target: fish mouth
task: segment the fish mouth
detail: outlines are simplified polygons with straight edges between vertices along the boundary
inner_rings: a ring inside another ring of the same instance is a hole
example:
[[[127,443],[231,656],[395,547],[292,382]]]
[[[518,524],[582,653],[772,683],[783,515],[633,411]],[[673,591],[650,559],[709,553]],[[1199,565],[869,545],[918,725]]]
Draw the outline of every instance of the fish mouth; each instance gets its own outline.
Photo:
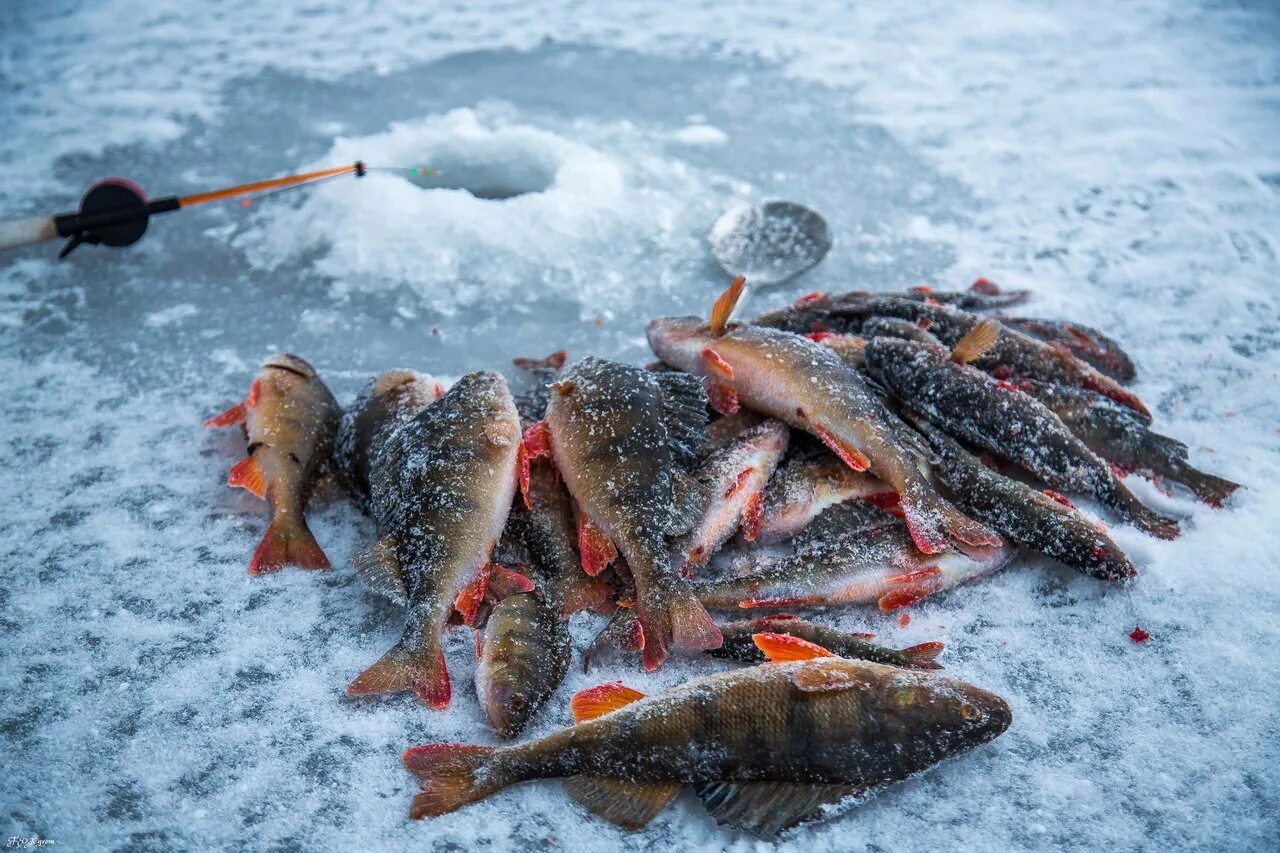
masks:
[[[273,368],[283,370],[304,378],[309,379],[316,375],[314,368],[306,359],[291,353],[274,353],[263,364],[263,368]]]
[[[977,688],[972,688],[966,692],[965,701],[961,708],[961,715],[969,724],[969,736],[978,743],[986,743],[1004,733],[1012,723],[1012,711],[1006,701],[993,693]]]
[[[492,689],[486,709],[490,723],[495,731],[501,738],[509,740],[520,734],[528,723],[532,710],[532,704],[524,694],[512,685],[500,685]]]
[[[653,319],[646,327],[646,336],[651,348],[659,357],[695,337],[699,329],[705,326],[705,322],[699,318],[691,316]]]

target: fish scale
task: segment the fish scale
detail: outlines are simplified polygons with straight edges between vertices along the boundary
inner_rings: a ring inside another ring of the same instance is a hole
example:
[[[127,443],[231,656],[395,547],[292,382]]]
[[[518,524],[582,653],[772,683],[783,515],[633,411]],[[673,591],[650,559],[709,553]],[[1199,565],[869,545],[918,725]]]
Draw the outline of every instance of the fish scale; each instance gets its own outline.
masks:
[[[686,784],[691,784],[713,816],[741,830],[767,836],[817,815],[821,808],[870,787],[906,778],[945,758],[987,742],[1002,733],[1012,720],[1007,703],[985,690],[942,676],[834,657],[820,647],[796,647],[794,638],[761,633],[756,640],[777,662],[697,679],[650,698],[617,684],[582,692],[572,701],[577,725],[524,744],[504,747],[485,747],[462,744],[429,744],[407,750],[404,764],[423,780],[411,817],[441,815],[529,779],[567,777],[566,792],[596,813],[632,830],[645,825]]]

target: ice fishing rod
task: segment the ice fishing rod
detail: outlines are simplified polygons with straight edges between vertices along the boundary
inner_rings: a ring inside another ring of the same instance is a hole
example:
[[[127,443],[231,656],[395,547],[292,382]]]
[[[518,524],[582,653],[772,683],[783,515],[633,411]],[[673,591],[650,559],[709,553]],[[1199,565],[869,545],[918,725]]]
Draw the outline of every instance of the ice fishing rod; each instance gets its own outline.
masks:
[[[350,174],[362,178],[369,170],[361,160],[353,164],[297,174],[184,196],[168,196],[149,200],[142,188],[132,181],[120,178],[107,178],[94,183],[84,195],[77,211],[0,223],[0,249],[14,248],[60,238],[67,239],[57,257],[63,258],[83,243],[119,247],[133,245],[145,234],[151,215],[171,212],[210,202],[297,187]]]

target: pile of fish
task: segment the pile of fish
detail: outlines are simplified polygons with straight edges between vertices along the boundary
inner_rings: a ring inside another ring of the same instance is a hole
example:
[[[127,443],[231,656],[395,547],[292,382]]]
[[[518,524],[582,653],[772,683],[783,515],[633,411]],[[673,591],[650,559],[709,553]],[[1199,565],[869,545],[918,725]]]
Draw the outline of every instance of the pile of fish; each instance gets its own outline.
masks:
[[[433,744],[409,749],[403,761],[423,781],[410,815],[438,816],[528,779],[564,777],[568,795],[623,828],[641,828],[687,784],[718,821],[766,838],[820,814],[828,807],[993,739],[1009,726],[1012,712],[999,696],[936,673],[940,642],[895,650],[779,610],[869,604],[888,612],[1003,567],[1021,547],[1108,582],[1131,580],[1137,569],[1100,523],[1063,495],[1083,496],[1154,537],[1175,538],[1180,523],[1142,504],[1123,483],[1130,471],[1178,485],[1219,507],[1238,485],[1192,468],[1185,445],[1152,431],[1152,414],[1125,384],[1136,377],[1133,363],[1115,341],[1086,326],[1003,314],[1027,297],[980,280],[969,291],[813,295],[749,323],[729,322],[744,285],[738,278],[716,303],[710,316],[654,319],[646,332],[658,362],[645,368],[588,356],[568,367],[565,353],[518,361],[529,389],[516,397],[496,371],[471,372],[446,388],[411,370],[391,370],[374,379],[344,412],[307,361],[281,353],[267,359],[244,401],[206,422],[207,427],[242,425],[249,447],[228,481],[270,501],[273,518],[248,571],[330,567],[303,517],[312,489],[329,469],[377,526],[378,538],[352,561],[369,588],[404,607],[403,638],[347,686],[352,697],[411,691],[431,709],[449,706],[453,692],[441,637],[454,625],[471,626],[476,640],[475,691],[496,733],[516,738],[558,688],[571,662],[567,617],[584,610],[611,617],[582,659],[622,649],[653,671],[676,649],[752,664],[649,697],[615,682],[573,697],[574,727],[516,746]],[[773,610],[757,619],[716,622],[708,613]]]

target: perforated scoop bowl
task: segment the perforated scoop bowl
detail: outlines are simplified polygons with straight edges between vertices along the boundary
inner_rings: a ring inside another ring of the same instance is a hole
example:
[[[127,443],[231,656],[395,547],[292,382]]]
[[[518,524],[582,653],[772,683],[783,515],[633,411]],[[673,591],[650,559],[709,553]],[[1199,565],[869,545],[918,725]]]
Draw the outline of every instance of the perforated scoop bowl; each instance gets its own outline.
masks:
[[[770,201],[757,205],[734,208],[722,215],[712,228],[709,237],[710,248],[718,263],[732,276],[745,276],[748,282],[757,286],[783,282],[810,269],[824,258],[831,246],[830,230],[822,215],[802,205],[785,201]]]

